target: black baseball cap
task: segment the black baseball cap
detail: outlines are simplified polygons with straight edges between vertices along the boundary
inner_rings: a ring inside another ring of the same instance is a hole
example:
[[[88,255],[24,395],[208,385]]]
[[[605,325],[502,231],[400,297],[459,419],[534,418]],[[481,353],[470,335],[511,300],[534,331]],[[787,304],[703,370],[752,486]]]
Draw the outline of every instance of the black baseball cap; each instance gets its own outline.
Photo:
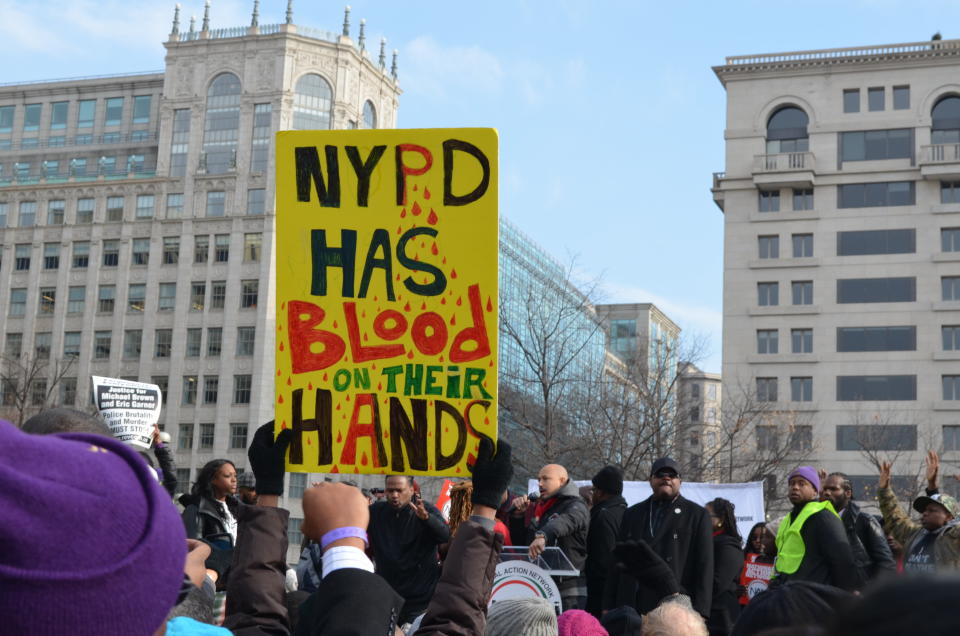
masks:
[[[653,464],[651,471],[651,476],[655,475],[662,470],[669,469],[675,472],[679,477],[680,471],[678,464],[670,457],[664,457],[656,460]]]

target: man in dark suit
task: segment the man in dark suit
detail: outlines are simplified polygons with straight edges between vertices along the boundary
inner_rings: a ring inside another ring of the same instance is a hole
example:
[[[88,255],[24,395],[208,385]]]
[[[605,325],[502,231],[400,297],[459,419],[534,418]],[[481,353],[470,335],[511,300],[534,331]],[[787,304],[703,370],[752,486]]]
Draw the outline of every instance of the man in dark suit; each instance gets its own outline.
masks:
[[[713,550],[711,521],[706,509],[680,496],[681,479],[679,467],[673,459],[666,457],[654,461],[650,475],[651,497],[627,509],[621,522],[619,540],[643,540],[670,566],[679,582],[682,593],[690,597],[693,608],[704,617],[709,616],[712,598],[713,572]],[[662,601],[651,586],[611,567],[604,594],[604,609],[610,609],[624,605],[633,606],[641,614],[648,613]]]

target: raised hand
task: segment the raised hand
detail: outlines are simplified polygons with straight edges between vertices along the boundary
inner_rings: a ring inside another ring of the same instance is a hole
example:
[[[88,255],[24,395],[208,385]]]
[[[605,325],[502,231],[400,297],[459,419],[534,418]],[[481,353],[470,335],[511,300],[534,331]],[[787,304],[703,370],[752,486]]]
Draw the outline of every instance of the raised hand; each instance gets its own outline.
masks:
[[[929,450],[927,454],[926,463],[926,477],[929,490],[938,490],[938,485],[940,461],[937,451]]]
[[[887,488],[890,487],[892,462],[884,461],[880,463],[878,486],[880,488]]]

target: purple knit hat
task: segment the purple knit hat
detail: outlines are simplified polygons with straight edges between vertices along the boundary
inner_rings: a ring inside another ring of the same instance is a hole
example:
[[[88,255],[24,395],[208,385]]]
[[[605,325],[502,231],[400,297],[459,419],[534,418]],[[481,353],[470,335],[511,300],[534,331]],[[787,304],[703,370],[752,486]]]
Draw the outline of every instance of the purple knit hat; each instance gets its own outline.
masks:
[[[577,609],[564,611],[558,618],[558,636],[609,636],[608,632],[594,616],[582,610]]]
[[[152,636],[175,603],[183,580],[186,551],[185,530],[175,507],[137,452],[116,439],[90,434],[29,435],[0,420],[0,582],[0,617],[4,634]]]
[[[796,476],[798,476],[806,480],[813,485],[817,492],[820,492],[821,488],[820,479],[816,469],[810,466],[801,466],[798,467],[788,475],[787,481]]]

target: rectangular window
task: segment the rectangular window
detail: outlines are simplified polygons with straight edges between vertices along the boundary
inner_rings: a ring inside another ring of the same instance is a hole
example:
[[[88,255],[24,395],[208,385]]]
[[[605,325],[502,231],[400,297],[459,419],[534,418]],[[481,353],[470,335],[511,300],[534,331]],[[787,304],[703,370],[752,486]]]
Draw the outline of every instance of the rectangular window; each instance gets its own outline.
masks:
[[[230,423],[230,449],[247,449],[247,430],[248,428],[246,423]]]
[[[201,352],[202,332],[202,328],[187,328],[186,349],[186,357],[196,357],[200,356]]]
[[[941,248],[943,252],[960,252],[960,228],[941,228]]]
[[[252,308],[256,308],[258,303],[258,280],[245,280],[241,282],[241,290],[240,307],[241,309]]]
[[[813,342],[813,330],[808,328],[791,329],[791,349],[792,353],[812,353],[813,349],[812,340]]]
[[[940,202],[944,204],[956,203],[960,203],[960,182],[950,182],[942,181],[940,184]]]
[[[960,400],[960,375],[942,375],[942,399],[948,401],[953,401]]]
[[[236,356],[254,356],[256,327],[237,327],[237,333]]]
[[[201,281],[202,282],[193,282],[191,285],[191,303],[190,307],[191,311],[203,311],[205,305],[206,287],[206,283]]]
[[[247,208],[247,215],[263,215],[265,212],[265,189],[248,189]]]
[[[798,402],[808,402],[812,401],[812,377],[791,377],[791,401]]]
[[[204,386],[203,403],[208,405],[217,403],[218,399],[219,376],[204,376]]]
[[[837,376],[837,401],[889,401],[894,400],[911,401],[916,400],[916,375],[883,375],[881,376]]]
[[[56,291],[56,287],[41,287],[39,291],[38,313],[42,315],[51,315],[55,312]]]
[[[96,331],[94,334],[94,359],[109,359],[111,351],[112,331]]]
[[[63,377],[60,381],[60,406],[75,406],[77,395],[77,377]]]
[[[196,235],[194,238],[194,263],[198,264],[207,263],[209,256],[209,235]]]
[[[155,351],[154,356],[157,358],[168,358],[171,356],[172,346],[172,329],[157,329],[155,332]]]
[[[77,128],[92,128],[94,124],[96,105],[96,100],[81,100],[78,102],[77,117]]]
[[[881,326],[879,327],[843,327],[837,328],[837,352],[911,351],[916,351],[916,326]]]
[[[792,281],[791,285],[792,295],[792,305],[809,305],[813,304],[813,281]]]
[[[762,235],[758,237],[758,241],[759,259],[774,259],[779,258],[779,235]]]
[[[47,177],[55,177],[59,176],[59,161],[55,160],[46,160],[41,163],[42,176]]]
[[[173,115],[173,127],[171,148],[169,173],[171,177],[183,177],[186,173],[191,123],[191,116],[190,109],[175,109]]]
[[[86,176],[87,172],[87,158],[72,158],[69,163],[69,176],[80,177]]]
[[[758,306],[776,306],[779,304],[778,291],[779,286],[777,282],[761,282],[757,284],[758,294]]]
[[[260,263],[262,247],[262,233],[258,232],[256,233],[244,233],[244,262],[253,263]]]
[[[813,257],[813,234],[792,234],[792,254],[793,258],[798,258]]]
[[[838,208],[882,207],[887,206],[907,206],[915,204],[915,184],[911,181],[901,181],[897,182],[881,182],[861,184],[843,184],[838,186]]]
[[[199,428],[199,433],[198,450],[210,450],[214,448],[215,430],[215,423],[200,423]]]
[[[960,301],[960,277],[956,276],[946,276],[941,278],[942,294],[942,301]]]
[[[793,211],[810,210],[814,210],[814,192],[812,188],[806,189],[793,189]]]
[[[37,203],[34,201],[21,201],[19,207],[19,227],[34,227],[36,224],[36,219]]]
[[[155,196],[152,194],[142,194],[137,196],[135,216],[140,219],[149,218],[153,218],[155,213]]]
[[[26,271],[30,269],[32,246],[29,244],[16,244],[14,251],[14,267],[15,271]]]
[[[844,132],[840,133],[841,155],[841,161],[855,161],[911,158],[913,154],[913,129],[889,129],[883,130]]]
[[[69,102],[63,101],[61,102],[55,102],[51,103],[51,116],[50,129],[53,130],[65,129],[68,121]]]
[[[846,451],[860,451],[864,450],[879,451],[914,450],[917,448],[917,427],[913,425],[887,425],[872,424],[868,425],[838,425],[836,433],[837,437],[837,450]]]
[[[206,199],[206,217],[223,217],[225,213],[225,191],[208,191]]]
[[[8,216],[9,204],[6,202],[0,202],[0,229],[7,227],[8,221]]]
[[[72,358],[79,357],[81,345],[81,332],[73,331],[73,332],[64,332],[64,356],[67,358]]]
[[[195,375],[187,375],[183,377],[182,405],[195,405],[197,401],[198,383],[198,377]]]
[[[77,217],[76,222],[79,224],[87,224],[92,223],[95,206],[95,200],[92,198],[82,198],[77,200]]]
[[[73,315],[83,314],[85,306],[86,287],[82,286],[70,286],[68,290],[68,300],[67,313]]]
[[[123,221],[124,213],[124,196],[109,196],[106,201],[106,221],[111,222],[119,222]]]
[[[226,290],[226,281],[213,281],[211,284],[211,296],[210,305],[211,309],[223,309],[225,304]]]
[[[149,123],[150,119],[151,95],[134,96],[134,103],[132,123],[136,124]]]
[[[944,351],[960,351],[960,325],[956,325],[952,326],[942,326],[942,345]]]
[[[12,288],[10,291],[9,314],[10,317],[21,317],[25,315],[26,311],[26,306],[27,292],[26,288]]]
[[[953,451],[960,450],[960,426],[956,425],[943,425],[943,450],[948,451]]]
[[[55,200],[51,200],[48,202],[47,225],[61,225],[64,223],[65,201],[61,199],[57,199]]]
[[[288,496],[292,498],[302,498],[306,488],[307,476],[305,473],[290,473],[289,488]]]
[[[885,91],[884,87],[870,87],[868,90],[868,111],[883,111],[885,107]]]
[[[123,97],[115,97],[105,99],[106,104],[104,120],[104,126],[116,126],[121,124],[123,112]]]
[[[103,251],[103,267],[114,267],[118,266],[119,260],[119,253],[120,245],[118,240],[104,240],[102,249]]]
[[[179,260],[180,244],[180,237],[178,236],[163,237],[163,252],[162,261],[164,265],[168,265],[177,264]]]
[[[8,332],[6,335],[4,353],[7,357],[16,359],[21,357],[23,349],[23,334],[16,332]]]
[[[32,383],[30,389],[30,402],[32,406],[42,406],[46,403],[47,380],[44,378],[35,378]]]
[[[36,358],[43,360],[49,360],[52,346],[52,332],[39,332],[35,334],[34,341],[34,349]]]
[[[135,266],[145,266],[149,264],[150,244],[150,238],[136,238],[131,240],[131,264]]]
[[[168,376],[164,375],[162,376],[151,376],[151,383],[156,384],[160,391],[161,404],[164,405],[168,404]],[[161,431],[164,430],[164,424],[160,423],[160,427]]]
[[[891,230],[877,230],[843,231],[837,233],[837,256],[889,254],[907,254],[916,252],[916,231],[912,229],[893,229]]]
[[[0,133],[12,133],[15,111],[15,106],[11,105],[6,106],[0,106]]]
[[[116,156],[101,156],[98,162],[98,175],[113,175],[117,174],[116,161]]]
[[[288,539],[288,545],[293,546],[300,546],[303,541],[303,536],[301,528],[303,523],[303,518],[289,517],[287,531]],[[291,473],[292,478],[297,473]]]
[[[215,234],[214,253],[214,262],[228,262],[230,249],[230,234]]]
[[[114,285],[100,285],[98,292],[98,304],[97,311],[100,313],[113,313],[115,305],[115,298],[116,294]]]
[[[49,270],[55,270],[59,268],[60,256],[60,243],[45,243],[43,248],[44,264],[44,269]]]
[[[251,399],[252,383],[252,376],[248,374],[234,375],[233,398],[233,404],[249,404]]]
[[[759,212],[778,212],[780,209],[780,195],[779,191],[767,191],[761,190],[759,193]]]
[[[250,169],[251,173],[265,173],[268,167],[269,149],[269,144],[271,137],[272,104],[255,104],[254,111]]]
[[[757,402],[773,402],[777,401],[777,378],[765,377],[756,378],[757,398]]]
[[[166,204],[166,218],[171,219],[181,218],[183,215],[183,193],[172,193],[167,195]]]
[[[190,450],[193,448],[194,428],[193,423],[182,423],[179,425],[178,440],[178,450]],[[181,482],[185,485],[189,482],[189,478]],[[187,470],[189,475],[189,469],[185,469]],[[188,403],[192,404],[193,402]]]
[[[123,357],[126,359],[140,359],[142,340],[142,330],[126,330],[124,334]]]
[[[127,307],[128,313],[143,313],[145,308],[146,286],[145,284],[134,283],[129,285],[128,294],[128,302]]]
[[[24,112],[23,131],[28,132],[37,131],[40,124],[43,104],[27,104],[24,108]]]
[[[911,277],[843,279],[837,280],[837,303],[842,304],[851,303],[916,302],[916,279]]]
[[[789,444],[789,450],[796,452],[807,452],[813,450],[813,431],[811,425],[795,425],[790,433]]]
[[[207,357],[218,357],[221,355],[222,345],[222,328],[218,327],[207,327]]]
[[[894,86],[892,90],[893,96],[893,109],[897,110],[910,109],[910,86]]]
[[[856,113],[860,111],[860,89],[845,89],[843,92],[843,113]]]
[[[778,353],[778,330],[774,329],[765,329],[761,330],[757,330],[757,354],[774,354]]]
[[[158,311],[173,311],[176,306],[176,283],[174,282],[159,283],[158,300]]]

